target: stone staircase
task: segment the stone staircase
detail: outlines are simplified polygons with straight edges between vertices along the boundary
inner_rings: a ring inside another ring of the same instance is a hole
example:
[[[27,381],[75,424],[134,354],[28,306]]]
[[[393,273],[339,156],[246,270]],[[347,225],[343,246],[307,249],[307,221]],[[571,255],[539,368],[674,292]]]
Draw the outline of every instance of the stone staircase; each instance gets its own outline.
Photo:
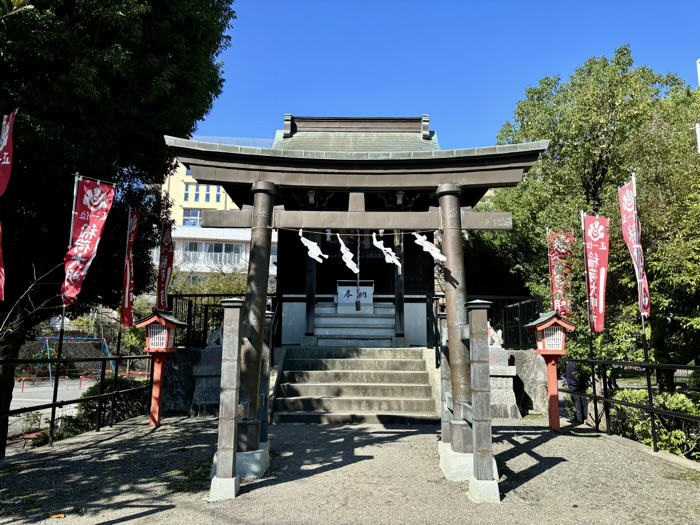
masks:
[[[439,422],[439,416],[433,396],[422,348],[366,348],[344,347],[292,347],[287,349],[285,361],[274,403],[272,419],[274,423],[327,423],[430,424]]]
[[[336,303],[317,303],[315,310],[315,330],[314,335],[318,337],[318,347],[349,347],[353,346],[366,347],[392,347],[392,338],[395,334],[395,312],[393,303],[374,303],[373,308],[373,313],[354,312],[350,313],[338,313]]]

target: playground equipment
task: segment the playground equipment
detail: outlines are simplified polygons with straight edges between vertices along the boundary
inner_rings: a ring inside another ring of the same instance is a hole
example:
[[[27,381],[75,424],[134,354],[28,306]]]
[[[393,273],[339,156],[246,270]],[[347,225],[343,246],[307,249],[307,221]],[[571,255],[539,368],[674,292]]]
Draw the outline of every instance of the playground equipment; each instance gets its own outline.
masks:
[[[74,357],[112,357],[106,338],[74,337],[63,337],[64,351],[67,354],[84,354]],[[51,360],[51,343],[58,343],[59,337],[37,337],[34,341],[43,341],[42,351],[39,359]],[[35,385],[41,366],[41,362],[38,362],[31,385]],[[53,385],[53,373],[50,365],[48,366],[49,380],[50,384]],[[100,363],[97,371],[97,375],[101,374],[102,363]],[[114,362],[110,360],[110,366],[114,375]],[[99,347],[99,351],[98,355],[94,355],[97,344]],[[65,371],[67,376],[68,370]]]

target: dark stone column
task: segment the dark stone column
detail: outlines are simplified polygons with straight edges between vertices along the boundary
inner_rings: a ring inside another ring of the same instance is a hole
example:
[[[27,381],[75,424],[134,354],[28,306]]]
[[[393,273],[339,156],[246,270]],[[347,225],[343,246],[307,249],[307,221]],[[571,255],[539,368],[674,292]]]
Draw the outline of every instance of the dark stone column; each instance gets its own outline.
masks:
[[[260,390],[264,337],[265,317],[271,248],[273,206],[274,202],[275,185],[269,182],[259,181],[253,184],[254,201],[251,234],[251,248],[248,271],[246,297],[246,310],[244,320],[241,363],[241,399],[248,402],[248,413],[246,419],[240,424],[241,436],[239,446],[243,452],[259,449],[260,421],[264,415],[259,413],[260,405]]]
[[[451,376],[453,413],[461,414],[460,403],[471,404],[471,385],[469,355],[465,342],[467,334],[466,290],[460,203],[461,188],[458,184],[446,183],[437,187],[436,195],[439,199],[443,236],[442,251],[446,258],[444,269],[449,355]],[[459,417],[451,422],[452,435],[450,441],[453,451],[463,453],[472,453],[471,427]]]

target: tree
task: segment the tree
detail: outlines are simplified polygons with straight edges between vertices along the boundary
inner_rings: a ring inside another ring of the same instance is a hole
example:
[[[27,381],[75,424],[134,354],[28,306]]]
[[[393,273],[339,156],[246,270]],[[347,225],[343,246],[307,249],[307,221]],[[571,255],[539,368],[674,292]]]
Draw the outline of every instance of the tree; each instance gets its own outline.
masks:
[[[12,179],[0,203],[7,280],[5,301],[0,307],[0,358],[15,357],[30,327],[59,312],[63,275],[62,260],[67,249],[74,172],[117,184],[117,197],[95,260],[76,305],[69,310],[75,316],[98,303],[116,308],[120,299],[128,206],[138,207],[143,215],[134,257],[137,293],[150,287],[154,280],[150,251],[157,244],[161,225],[167,218],[169,204],[161,198],[161,185],[174,166],[174,157],[164,144],[163,135],[190,136],[223,88],[222,66],[215,60],[231,39],[226,34],[235,15],[228,0],[36,0],[35,10],[0,20],[0,109],[4,114],[21,107],[14,127],[15,149]],[[0,367],[0,411],[9,409],[13,384],[13,367]],[[0,445],[6,434],[6,418],[0,418]]]
[[[543,297],[549,296],[546,228],[580,232],[579,210],[603,215],[611,218],[611,246],[607,296],[606,331],[594,341],[597,357],[641,359],[636,281],[630,257],[621,234],[617,187],[628,181],[633,171],[637,173],[640,214],[652,300],[651,338],[656,360],[688,363],[697,354],[700,332],[700,269],[700,238],[696,227],[700,212],[700,168],[691,130],[700,109],[700,97],[673,75],[662,76],[645,67],[635,67],[629,47],[620,47],[611,58],[591,58],[564,84],[557,78],[545,77],[537,87],[527,89],[526,98],[518,103],[513,121],[505,124],[498,138],[503,144],[549,139],[549,149],[518,187],[498,191],[489,207],[513,212],[514,230],[508,235],[477,234],[524,279],[532,292]],[[579,239],[573,270],[574,317],[581,328],[571,347],[573,355],[588,355],[582,245]]]

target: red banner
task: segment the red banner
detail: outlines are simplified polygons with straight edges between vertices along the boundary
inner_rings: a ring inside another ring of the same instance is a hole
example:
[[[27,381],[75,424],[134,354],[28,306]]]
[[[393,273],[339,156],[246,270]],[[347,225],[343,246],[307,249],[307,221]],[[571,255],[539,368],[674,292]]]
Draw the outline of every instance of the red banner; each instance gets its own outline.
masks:
[[[174,255],[174,248],[172,240],[171,224],[166,224],[163,229],[161,240],[161,245],[159,263],[157,298],[157,310],[168,311],[167,293],[172,274]]]
[[[17,110],[8,115],[3,116],[2,130],[0,136],[0,197],[4,194],[9,183],[11,173],[13,153],[13,127]]]
[[[72,245],[64,259],[65,267],[65,278],[62,288],[62,297],[64,305],[68,306],[76,300],[90,266],[94,259],[107,217],[114,199],[115,191],[112,185],[89,180],[81,180],[78,189],[72,235]]]
[[[618,189],[621,218],[622,233],[632,258],[638,285],[638,301],[641,313],[646,318],[650,318],[650,296],[648,283],[645,271],[644,256],[641,244],[641,224],[638,216],[636,202],[636,186],[634,179]]]
[[[127,244],[125,262],[125,270],[123,282],[123,293],[121,313],[121,323],[124,328],[129,328],[133,326],[133,302],[135,297],[134,292],[133,267],[133,249],[140,221],[140,212],[131,208],[129,212],[128,229]]]
[[[564,317],[568,317],[570,313],[570,300],[569,293],[571,277],[571,261],[573,254],[574,235],[573,232],[548,232],[550,273],[552,292],[552,309]]]
[[[609,219],[602,217],[583,216],[583,222],[585,249],[585,255],[590,328],[594,332],[602,332],[604,328],[606,282],[607,282],[609,250]]]

